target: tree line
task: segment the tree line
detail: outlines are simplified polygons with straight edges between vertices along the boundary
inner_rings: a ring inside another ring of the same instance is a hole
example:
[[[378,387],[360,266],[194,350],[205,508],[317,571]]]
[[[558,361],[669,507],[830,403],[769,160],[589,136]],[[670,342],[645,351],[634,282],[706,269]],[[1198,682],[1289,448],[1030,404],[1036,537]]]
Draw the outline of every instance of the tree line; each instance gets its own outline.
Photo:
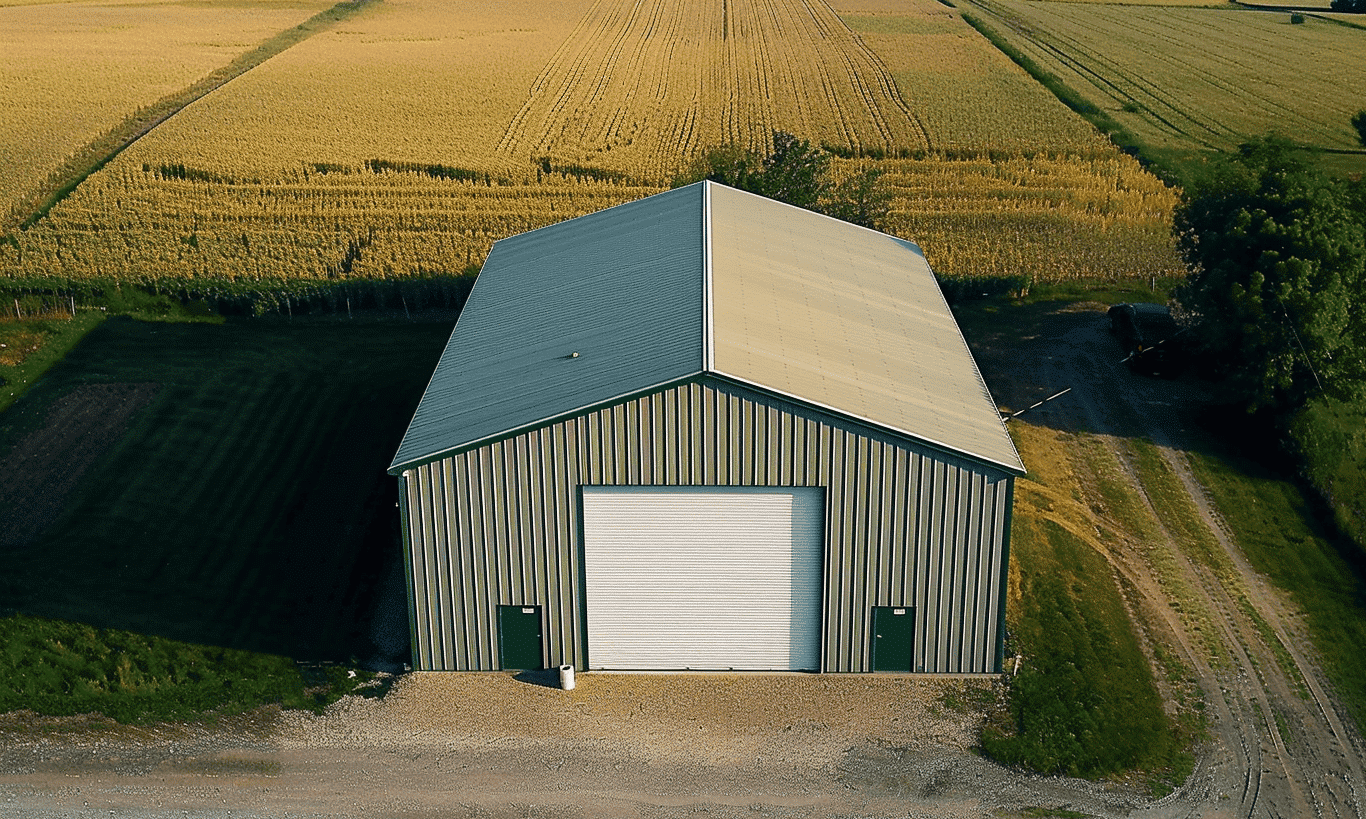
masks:
[[[1270,135],[1243,144],[1236,153],[1217,159],[1203,176],[1188,186],[1174,216],[1177,244],[1192,273],[1176,294],[1178,302],[1193,315],[1192,329],[1202,354],[1225,376],[1222,382],[1229,397],[1251,410],[1290,414],[1319,394],[1344,401],[1366,398],[1366,182],[1331,177],[1308,164],[1292,142]],[[1366,111],[1353,121],[1366,132]]]

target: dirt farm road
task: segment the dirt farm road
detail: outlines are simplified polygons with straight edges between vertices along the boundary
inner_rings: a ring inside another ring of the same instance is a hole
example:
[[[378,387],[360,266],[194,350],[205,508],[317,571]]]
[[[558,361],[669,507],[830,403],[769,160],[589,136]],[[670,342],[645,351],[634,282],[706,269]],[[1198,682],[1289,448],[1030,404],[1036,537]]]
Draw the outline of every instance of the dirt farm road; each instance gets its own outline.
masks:
[[[1019,408],[1067,386],[1072,392],[1025,417],[1057,434],[1056,457],[1074,465],[1113,564],[1148,642],[1172,646],[1204,694],[1212,739],[1199,752],[1195,773],[1177,792],[1154,802],[1124,782],[1097,783],[1020,774],[971,754],[979,718],[975,703],[994,692],[991,682],[875,675],[583,675],[572,693],[499,675],[404,675],[383,700],[347,698],[320,717],[264,711],[212,729],[181,726],[126,728],[82,721],[0,716],[0,817],[405,817],[982,817],[1029,815],[1172,817],[1366,817],[1361,738],[1338,715],[1291,606],[1253,572],[1234,547],[1182,454],[1197,441],[1188,414],[1200,386],[1134,378],[1121,368],[1098,306],[1074,306],[1043,315],[1023,341],[1018,327],[974,333],[974,351],[998,403]],[[1133,438],[1150,440],[1194,504],[1217,559],[1197,560],[1135,476]],[[1152,518],[1144,537],[1137,537],[1106,509],[1094,487],[1096,469],[1129,488]]]
[[[997,402],[1020,408],[1067,386],[1074,390],[1031,420],[1058,430],[1073,463],[1090,462],[1092,473],[1112,466],[1120,483],[1141,502],[1151,522],[1150,536],[1138,539],[1100,510],[1097,526],[1111,528],[1107,557],[1125,584],[1129,607],[1137,612],[1149,640],[1175,647],[1203,693],[1213,741],[1200,752],[1195,773],[1177,793],[1136,813],[1154,817],[1222,816],[1241,817],[1366,817],[1362,737],[1347,724],[1329,694],[1291,603],[1259,576],[1243,558],[1183,454],[1199,443],[1192,416],[1203,385],[1192,379],[1173,382],[1133,376],[1117,363],[1123,354],[1107,332],[1101,305],[1072,305],[1048,316],[1025,343],[983,340],[973,348]],[[1197,511],[1201,529],[1194,537],[1208,540],[1214,557],[1197,560],[1189,532],[1182,535],[1157,511],[1146,487],[1136,476],[1132,450],[1123,443],[1125,437],[1151,441]],[[1093,509],[1102,506],[1100,497],[1087,485]]]

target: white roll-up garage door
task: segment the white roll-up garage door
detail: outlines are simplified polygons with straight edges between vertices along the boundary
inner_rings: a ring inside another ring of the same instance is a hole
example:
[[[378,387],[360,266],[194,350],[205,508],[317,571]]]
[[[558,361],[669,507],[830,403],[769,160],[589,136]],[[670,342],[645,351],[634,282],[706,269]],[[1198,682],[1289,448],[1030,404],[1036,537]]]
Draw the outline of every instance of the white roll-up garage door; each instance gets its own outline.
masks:
[[[589,668],[629,670],[816,670],[819,666],[823,527],[823,491],[816,488],[666,487],[586,487],[582,490]]]

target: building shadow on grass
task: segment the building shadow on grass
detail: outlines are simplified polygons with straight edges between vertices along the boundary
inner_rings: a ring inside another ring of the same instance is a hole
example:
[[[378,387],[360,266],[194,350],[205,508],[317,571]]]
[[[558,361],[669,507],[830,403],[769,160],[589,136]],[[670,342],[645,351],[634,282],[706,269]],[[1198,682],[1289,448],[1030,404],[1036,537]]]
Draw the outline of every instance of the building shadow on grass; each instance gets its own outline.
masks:
[[[90,382],[158,384],[154,399],[135,413],[116,441],[98,441],[105,449],[71,485],[55,521],[0,552],[0,609],[216,646],[278,654],[306,662],[338,662],[397,672],[409,661],[408,605],[400,552],[396,480],[384,472],[450,331],[449,325],[399,322],[360,325],[265,322],[178,326],[111,320],[94,332],[34,389],[0,418],[0,459],[42,429],[63,397]],[[63,436],[78,439],[84,432],[67,420]]]

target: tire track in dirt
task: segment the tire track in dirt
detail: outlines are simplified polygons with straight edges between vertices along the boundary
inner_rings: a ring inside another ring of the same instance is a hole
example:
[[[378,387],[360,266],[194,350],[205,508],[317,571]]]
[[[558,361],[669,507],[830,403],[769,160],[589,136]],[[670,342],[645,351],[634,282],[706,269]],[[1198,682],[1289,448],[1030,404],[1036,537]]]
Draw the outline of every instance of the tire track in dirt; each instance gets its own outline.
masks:
[[[1047,424],[1072,435],[1068,456],[1085,462],[1084,442],[1094,442],[1118,467],[1124,484],[1151,517],[1156,542],[1141,542],[1132,532],[1105,555],[1141,599],[1130,602],[1156,621],[1139,625],[1168,631],[1205,694],[1211,743],[1199,750],[1195,772],[1177,792],[1132,814],[1145,817],[1284,816],[1362,817],[1362,741],[1338,713],[1315,662],[1300,647],[1308,643],[1295,626],[1291,606],[1256,573],[1244,557],[1182,453],[1197,442],[1185,425],[1201,396],[1199,384],[1145,380],[1119,367],[1120,350],[1104,331],[1104,317],[1096,311],[1059,312],[1049,333],[1016,350],[974,352],[999,374],[1008,391],[1032,383],[1054,391],[1070,385],[1074,392],[1047,413]],[[1197,558],[1188,537],[1163,519],[1136,465],[1129,439],[1150,440],[1184,491],[1217,550],[1213,557]],[[1293,659],[1292,673],[1277,658],[1278,647]],[[1270,645],[1258,623],[1263,621],[1280,646]],[[1299,696],[1300,677],[1310,696]]]

